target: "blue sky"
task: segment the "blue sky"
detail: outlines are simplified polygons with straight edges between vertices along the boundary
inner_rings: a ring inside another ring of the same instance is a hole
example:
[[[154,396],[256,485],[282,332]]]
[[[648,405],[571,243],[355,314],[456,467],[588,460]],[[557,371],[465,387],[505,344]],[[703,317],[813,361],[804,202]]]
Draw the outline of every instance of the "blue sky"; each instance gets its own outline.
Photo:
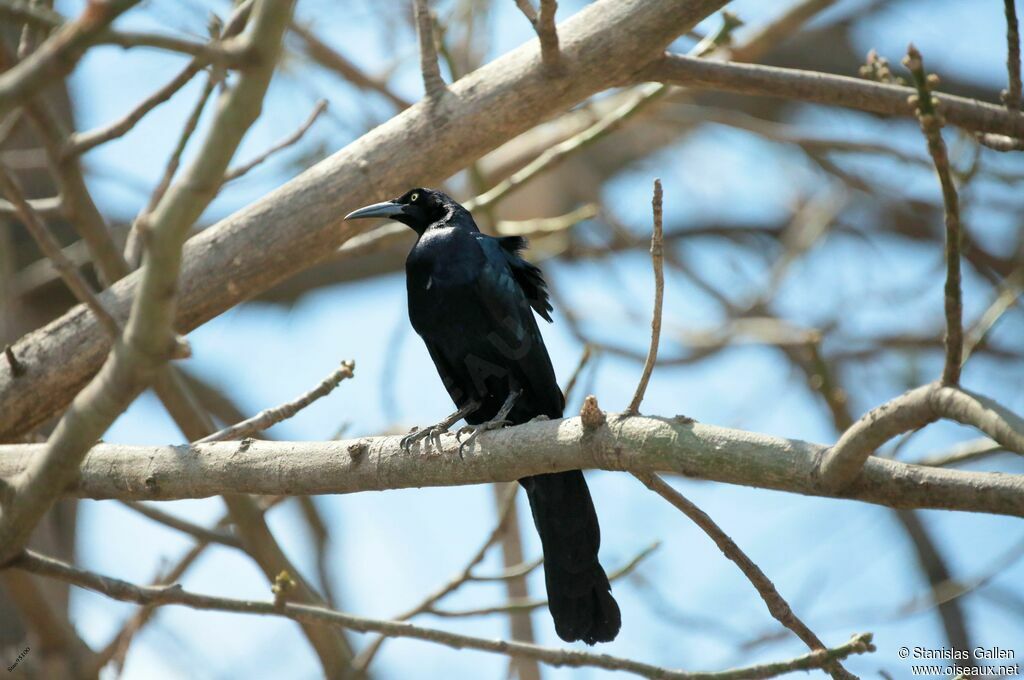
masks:
[[[451,408],[423,346],[408,327],[402,274],[319,290],[289,308],[256,303],[232,310],[191,333],[191,367],[229,392],[248,413],[277,404],[309,389],[345,358],[357,360],[356,378],[270,433],[279,438],[316,440],[331,437],[343,423],[352,435],[377,433],[390,425],[435,422]],[[873,506],[693,481],[672,482],[720,523],[775,582],[797,611],[830,645],[844,642],[853,632],[874,631],[879,652],[849,661],[849,669],[872,678],[882,668],[901,678],[910,672],[895,654],[899,646],[940,646],[945,638],[934,610],[896,617],[898,606],[928,591],[893,512]],[[615,584],[625,623],[619,639],[599,651],[697,671],[784,658],[806,651],[792,636],[740,652],[739,644],[778,629],[749,584],[696,527],[628,476],[598,472],[588,476],[603,528],[602,562],[611,570],[657,539],[663,546],[640,568],[640,577]],[[332,528],[330,559],[333,585],[346,611],[387,618],[409,607],[457,572],[492,526],[491,491],[487,486],[369,493],[315,499]],[[786,214],[794,203],[827,188],[826,179],[791,149],[729,128],[708,126],[610,181],[604,198],[621,221],[638,231],[648,230],[650,180],[661,176],[666,186],[666,224],[703,217],[726,220]],[[941,327],[941,254],[915,244],[879,248],[849,236],[833,235],[790,271],[776,310],[812,326],[843,308],[842,329],[849,336],[899,329]],[[690,366],[656,370],[644,403],[645,412],[688,415],[705,422],[820,442],[835,437],[827,414],[776,350],[745,346]],[[142,633],[128,656],[125,678],[317,677],[319,667],[294,623],[168,607]],[[298,173],[295,160],[320,148],[333,152],[356,137],[365,118],[388,116],[389,106],[299,62],[289,62],[272,86],[264,114],[243,143],[237,159],[248,159],[300,125],[321,96],[332,108],[300,145],[258,168],[213,203],[203,221],[230,214]],[[1002,3],[928,2],[890,2],[855,33],[862,54],[872,46],[896,64],[910,39],[923,51],[930,69],[1001,88],[1004,61]],[[612,260],[545,264],[546,274],[571,301],[595,335],[645,349],[649,308],[652,284],[647,255],[633,252]],[[126,136],[87,155],[91,189],[107,215],[133,216],[156,180],[200,86],[197,80]],[[141,583],[188,548],[190,541],[111,502],[83,501],[78,558],[89,568]],[[372,73],[394,68],[391,85],[410,100],[421,95],[414,36],[396,16],[385,36],[383,11],[361,2],[344,13],[325,0],[302,0],[297,15]],[[179,57],[106,48],[91,52],[71,78],[80,128],[93,127],[117,117],[183,66]],[[1019,520],[927,511],[922,515],[955,575],[966,579],[981,574],[1024,537]],[[500,657],[402,640],[388,642],[374,666],[381,677],[501,677],[506,661]],[[268,584],[249,560],[227,549],[213,548],[183,581],[189,589],[255,599],[270,598]],[[816,108],[802,112],[799,122],[816,135],[893,143],[923,158],[923,139],[897,134],[914,123],[883,121],[844,110]],[[701,242],[679,255],[741,301],[764,286],[768,270],[728,246]],[[1022,649],[1023,619],[978,594],[962,600],[976,644]],[[906,358],[892,357],[843,376],[857,414],[905,389]],[[117,422],[105,440],[157,444],[182,440],[153,397],[145,395]],[[75,622],[89,643],[102,646],[135,608],[77,590],[71,603]],[[688,282],[670,271],[666,296],[666,327],[709,328],[720,319],[716,307]],[[205,32],[200,2],[156,0],[122,18],[123,26]],[[607,410],[625,407],[641,368],[635,363],[604,356],[590,386]],[[937,198],[932,173],[884,159],[862,158],[855,165],[862,174],[891,178],[895,195]],[[989,361],[976,361],[966,370],[964,383],[1024,412],[1021,376]],[[285,505],[268,515],[276,535],[305,573],[313,574],[311,541],[293,506]],[[496,11],[488,54],[499,55],[533,36],[512,2]],[[967,206],[967,227],[985,243],[1002,243],[1017,224],[978,201]],[[582,350],[556,312],[556,323],[543,329],[559,378],[566,381]],[[905,456],[937,450],[973,435],[963,428],[940,424],[915,438]],[[417,622],[494,638],[506,634],[502,619],[444,620],[422,617]],[[169,503],[164,508],[198,522],[212,522],[224,511],[218,499]],[[504,594],[492,585],[471,585],[444,603],[451,609],[497,602]],[[966,319],[974,319],[988,303],[984,288],[968,274],[965,284]],[[975,189],[980,199],[1020,202],[1018,187],[986,183]],[[775,4],[749,1],[731,5],[752,26],[775,11]],[[1019,311],[1008,315],[993,338],[1018,343],[1024,324]],[[998,573],[992,583],[1019,593],[1024,567],[1020,561]],[[545,610],[533,616],[540,643],[558,645]],[[544,668],[546,678],[598,678],[602,671]],[[980,467],[1024,473],[1021,463],[1002,456]],[[1019,160],[987,154],[986,163],[1020,171]],[[940,357],[919,358],[922,375],[937,375]],[[539,543],[531,530],[525,532],[528,555],[539,555]],[[859,2],[841,2],[821,20],[844,14]],[[564,19],[583,3],[565,1],[558,14]],[[531,593],[544,593],[539,571],[530,578]],[[74,15],[82,3],[58,2],[58,10]],[[479,571],[497,571],[497,554],[491,554]],[[852,305],[865,296],[885,304]]]

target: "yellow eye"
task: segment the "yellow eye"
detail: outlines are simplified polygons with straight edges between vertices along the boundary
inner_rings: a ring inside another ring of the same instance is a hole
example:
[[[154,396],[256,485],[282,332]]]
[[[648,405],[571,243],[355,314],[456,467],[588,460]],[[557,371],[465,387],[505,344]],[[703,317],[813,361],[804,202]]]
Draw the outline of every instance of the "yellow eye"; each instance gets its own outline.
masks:
[[[419,198],[420,194],[418,192],[414,192],[410,197],[410,202],[416,202]]]

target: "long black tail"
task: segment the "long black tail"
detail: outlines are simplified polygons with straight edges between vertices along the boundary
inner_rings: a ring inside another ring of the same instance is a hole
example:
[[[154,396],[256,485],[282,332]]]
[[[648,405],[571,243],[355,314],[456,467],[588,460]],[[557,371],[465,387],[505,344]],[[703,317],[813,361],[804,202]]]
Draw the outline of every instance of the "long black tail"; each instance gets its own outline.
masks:
[[[621,626],[620,609],[612,596],[610,582],[598,560],[600,531],[595,509],[582,472],[577,470],[522,478],[519,482],[526,490],[543,549],[545,577],[550,610],[558,636],[568,642],[581,640],[590,645],[614,640]]]

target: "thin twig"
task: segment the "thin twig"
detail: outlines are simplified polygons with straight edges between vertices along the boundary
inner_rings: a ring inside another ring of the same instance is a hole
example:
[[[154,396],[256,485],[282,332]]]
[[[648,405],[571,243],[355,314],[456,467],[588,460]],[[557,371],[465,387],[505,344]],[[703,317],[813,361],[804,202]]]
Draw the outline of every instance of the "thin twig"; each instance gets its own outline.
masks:
[[[813,651],[826,649],[824,643],[796,615],[768,577],[707,514],[654,473],[633,474],[649,488],[682,512],[710,537],[726,557],[735,563],[758,592],[773,617],[790,630]],[[856,678],[843,668],[840,662],[836,661],[824,668],[836,679],[851,680]]]
[[[327,108],[327,100],[320,100],[304,123],[288,136],[280,140],[265,151],[249,161],[233,169],[229,169],[224,178],[225,183],[235,180],[248,172],[274,154],[294,144],[300,140]]]
[[[59,243],[25,198],[14,177],[0,163],[0,190],[14,206],[23,224],[30,233],[42,252],[50,259],[65,283],[79,301],[87,305],[107,332],[113,337],[120,336],[120,325],[99,300],[93,290],[75,265],[65,256]]]
[[[241,439],[255,434],[291,417],[317,400],[329,394],[344,380],[353,377],[355,363],[351,360],[346,360],[316,387],[292,401],[276,407],[267,409],[248,419],[230,426],[200,439],[196,443],[205,443]]]
[[[664,291],[664,278],[663,263],[664,259],[663,240],[663,210],[662,203],[663,193],[660,179],[655,179],[652,202],[653,216],[653,230],[650,249],[655,281],[655,290],[654,305],[651,324],[651,337],[649,349],[641,377],[631,401],[625,412],[628,415],[635,415],[639,413],[640,406],[656,362],[660,340]]]
[[[390,101],[399,111],[409,107],[411,103],[393,92],[384,81],[375,78],[363,72],[358,66],[320,39],[309,27],[293,22],[290,27],[291,31],[302,41],[308,56],[323,67],[336,73],[353,85],[361,89],[376,92]]]
[[[179,136],[177,144],[170,156],[160,180],[149,198],[146,206],[136,217],[132,223],[125,241],[124,257],[132,266],[137,266],[141,260],[143,246],[140,233],[149,217],[159,203],[170,186],[188,142],[198,126],[201,115],[217,84],[217,77],[211,73],[208,77],[203,90],[193,107]]]
[[[822,668],[854,654],[860,654],[875,651],[868,633],[855,635],[846,643],[835,648],[819,650],[790,660],[716,672],[683,672],[605,654],[595,654],[573,649],[558,649],[511,641],[485,639],[417,626],[406,622],[369,619],[320,607],[281,601],[250,601],[199,594],[184,590],[179,586],[141,586],[77,568],[57,560],[26,551],[11,565],[16,568],[60,580],[101,593],[113,599],[147,605],[180,605],[198,609],[285,617],[306,623],[338,626],[360,632],[377,632],[388,636],[420,639],[459,649],[465,648],[512,656],[526,656],[554,666],[592,667],[629,672],[642,677],[664,680],[733,680],[774,677],[789,672]]]
[[[503,528],[515,506],[515,499],[518,489],[518,485],[510,485],[499,503],[497,520],[494,527],[460,572],[439,588],[425,597],[419,604],[394,618],[398,621],[406,621],[424,612],[431,611],[436,603],[472,579],[472,571],[484,558],[489,548],[499,540]],[[353,661],[353,667],[357,673],[364,674],[385,640],[387,636],[383,635],[374,639]]]
[[[1018,21],[1015,4],[1016,0],[1004,0],[1005,13],[1007,28],[1007,61],[1008,87],[1003,93],[1003,100],[1010,111],[1018,111],[1021,107],[1022,86],[1021,73],[1021,54]]]
[[[1020,267],[1010,274],[1001,284],[995,298],[967,334],[964,345],[962,364],[966,363],[975,350],[984,342],[989,333],[1007,311],[1011,310],[1024,291],[1024,267]]]
[[[564,402],[569,403],[574,389],[582,372],[587,365],[594,354],[593,346],[589,343],[584,343],[584,348],[579,360],[564,389],[563,388]]]
[[[502,604],[463,610],[445,610],[432,607],[426,611],[433,615],[445,618],[458,618],[479,616],[498,613],[514,614],[532,611],[548,605],[548,600],[525,597],[516,599],[512,598]],[[643,549],[625,564],[607,574],[609,581],[613,582],[629,575],[648,557],[660,547],[661,543],[657,541]],[[517,576],[525,575],[538,565],[542,563],[542,559],[519,566]],[[470,580],[481,581],[506,580],[513,577],[504,572],[501,576],[480,578],[471,575]]]
[[[427,100],[437,100],[445,94],[447,87],[441,75],[433,28],[434,20],[427,0],[414,0],[414,7],[420,55],[421,72]]]
[[[945,215],[946,236],[945,241],[945,251],[947,270],[945,288],[946,344],[946,355],[942,378],[943,384],[955,386],[959,381],[962,363],[963,341],[960,257],[961,241],[961,227],[958,194],[952,177],[946,146],[941,134],[943,123],[942,117],[938,110],[939,101],[932,96],[932,88],[939,83],[936,76],[926,74],[921,56],[912,43],[903,62],[913,76],[918,92],[916,98],[911,98],[941,185]]]
[[[181,72],[165,85],[144,100],[119,120],[101,128],[71,134],[67,140],[64,152],[65,157],[83,154],[95,147],[122,136],[132,129],[142,118],[159,105],[167,101],[193,78],[203,68],[203,62],[194,59]]]
[[[145,503],[127,500],[122,502],[125,506],[154,521],[176,530],[190,535],[202,542],[214,543],[238,549],[243,548],[240,540],[234,534],[218,529],[209,529],[178,517]]]

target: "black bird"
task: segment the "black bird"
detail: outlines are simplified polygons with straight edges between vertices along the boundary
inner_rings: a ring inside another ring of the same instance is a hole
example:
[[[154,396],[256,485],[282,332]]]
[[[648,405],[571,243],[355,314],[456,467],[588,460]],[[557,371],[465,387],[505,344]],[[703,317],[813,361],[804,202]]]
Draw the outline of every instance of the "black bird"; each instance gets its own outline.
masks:
[[[540,269],[520,257],[527,240],[517,236],[497,238],[481,233],[468,210],[440,191],[416,187],[393,200],[364,207],[347,215],[346,219],[379,217],[398,221],[412,228],[418,237],[406,261],[409,315],[413,328],[421,336],[447,390],[459,410],[434,428],[427,428],[407,437],[404,444],[444,431],[463,416],[475,434],[506,423],[521,424],[540,416],[561,418],[565,403],[533,312],[550,322],[552,309]],[[581,470],[525,477],[519,481],[527,493],[542,547],[549,608],[559,637],[568,642],[581,640],[589,644],[612,641],[620,630],[621,616],[607,577],[598,560],[600,533],[597,515]]]

